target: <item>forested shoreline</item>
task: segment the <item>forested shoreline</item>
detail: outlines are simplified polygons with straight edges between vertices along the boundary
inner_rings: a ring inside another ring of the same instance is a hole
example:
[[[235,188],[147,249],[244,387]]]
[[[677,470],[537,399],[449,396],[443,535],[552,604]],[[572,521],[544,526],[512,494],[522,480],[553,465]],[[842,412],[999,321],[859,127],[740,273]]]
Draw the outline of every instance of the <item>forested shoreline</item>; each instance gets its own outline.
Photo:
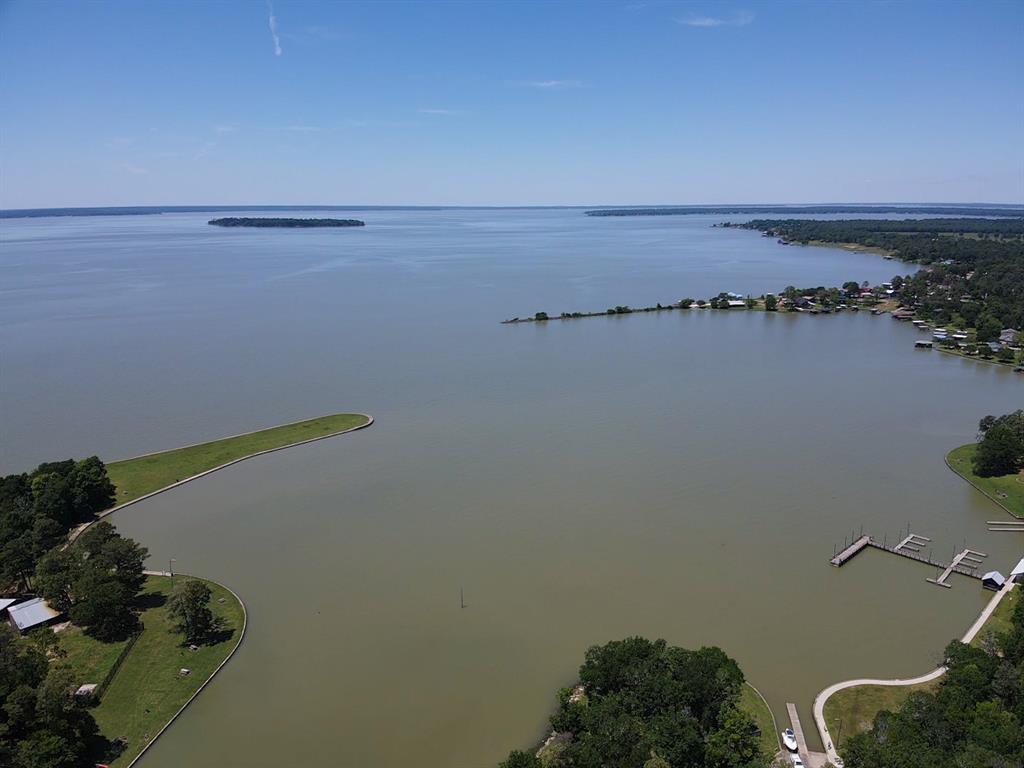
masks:
[[[357,219],[337,219],[325,218],[321,219],[307,218],[280,218],[258,217],[227,217],[210,220],[209,225],[224,227],[282,228],[331,228],[360,227],[365,226],[365,222]]]

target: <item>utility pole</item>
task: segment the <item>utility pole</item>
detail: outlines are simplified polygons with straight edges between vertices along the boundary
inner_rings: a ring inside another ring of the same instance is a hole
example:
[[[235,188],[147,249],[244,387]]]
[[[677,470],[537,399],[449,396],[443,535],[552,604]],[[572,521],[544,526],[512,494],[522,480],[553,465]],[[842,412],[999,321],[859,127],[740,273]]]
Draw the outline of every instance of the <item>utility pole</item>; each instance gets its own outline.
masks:
[[[168,570],[170,578],[170,588],[173,593],[173,564],[177,560],[174,558],[169,558],[169,568]]]

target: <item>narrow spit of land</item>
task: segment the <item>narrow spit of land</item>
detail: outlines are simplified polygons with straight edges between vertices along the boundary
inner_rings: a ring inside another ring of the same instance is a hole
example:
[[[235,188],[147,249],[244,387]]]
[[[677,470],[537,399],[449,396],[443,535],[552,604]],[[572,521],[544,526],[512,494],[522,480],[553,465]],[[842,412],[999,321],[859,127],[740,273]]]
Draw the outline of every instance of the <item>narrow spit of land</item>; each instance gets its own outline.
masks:
[[[340,434],[365,427],[372,423],[372,417],[356,413],[341,413],[293,423],[203,443],[145,455],[107,464],[107,471],[116,488],[116,502],[118,506],[134,501],[179,482],[256,455]]]
[[[946,457],[946,463],[953,471],[998,505],[1015,517],[1024,519],[1024,475],[1015,474],[993,477],[981,477],[974,474],[972,461],[977,449],[976,442],[953,449]]]
[[[319,219],[309,218],[229,217],[210,220],[207,224],[223,227],[287,228],[358,227],[365,226],[365,222],[357,219],[335,219],[329,218]]]

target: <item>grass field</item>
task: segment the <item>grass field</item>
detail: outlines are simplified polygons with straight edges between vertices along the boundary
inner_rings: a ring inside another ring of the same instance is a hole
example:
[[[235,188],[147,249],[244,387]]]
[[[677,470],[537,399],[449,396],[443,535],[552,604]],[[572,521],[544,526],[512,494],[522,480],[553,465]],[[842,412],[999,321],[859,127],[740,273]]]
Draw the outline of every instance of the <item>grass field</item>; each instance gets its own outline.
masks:
[[[266,450],[284,447],[315,438],[327,436],[366,424],[370,419],[364,414],[336,414],[187,447],[179,448],[107,464],[108,473],[116,488],[116,504],[122,504],[191,476],[235,460]]]
[[[910,686],[890,686],[868,685],[844,689],[831,696],[825,704],[824,713],[827,725],[838,749],[851,736],[869,729],[872,725],[875,715],[883,709],[892,711],[898,707],[912,692],[934,690],[940,681],[936,680],[925,684]]]
[[[1019,585],[1004,595],[999,604],[982,629],[976,636],[971,644],[977,646],[981,644],[989,634],[1003,634],[1010,629],[1011,617],[1022,594],[1022,587]]]
[[[66,655],[64,661],[72,668],[76,686],[91,683],[100,684],[105,680],[123,650],[128,644],[128,640],[106,643],[85,635],[81,628],[72,625],[58,634],[59,644]]]
[[[954,471],[1018,518],[1024,518],[1024,483],[1017,474],[988,478],[979,477],[973,473],[971,461],[978,446],[973,443],[954,449],[945,457],[949,465]]]
[[[748,684],[744,684],[739,705],[741,709],[751,716],[760,730],[763,750],[771,755],[775,755],[780,749],[779,736],[776,732],[775,724],[770,709],[762,698],[753,687]]]
[[[170,579],[166,577],[148,577],[141,598],[147,606],[140,616],[145,628],[115,675],[100,703],[92,712],[104,736],[111,740],[123,737],[127,740],[127,748],[110,766],[126,766],[200,687],[238,644],[243,624],[244,610],[240,602],[225,587],[206,581],[212,592],[211,609],[222,621],[223,630],[215,641],[192,651],[182,645],[182,636],[175,630],[167,614],[166,601],[170,594]],[[187,676],[178,675],[181,668],[192,670]],[[178,581],[189,577],[175,576]]]

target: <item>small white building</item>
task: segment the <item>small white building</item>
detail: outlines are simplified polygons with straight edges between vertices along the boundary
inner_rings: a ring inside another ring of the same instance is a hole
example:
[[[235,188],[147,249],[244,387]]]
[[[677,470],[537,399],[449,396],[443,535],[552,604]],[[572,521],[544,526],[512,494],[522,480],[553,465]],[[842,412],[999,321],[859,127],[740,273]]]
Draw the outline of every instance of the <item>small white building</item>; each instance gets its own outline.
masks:
[[[59,617],[60,613],[49,606],[43,598],[38,597],[10,606],[7,610],[9,623],[20,633],[24,633],[33,628],[47,625]]]
[[[0,598],[0,617],[6,615],[6,612],[9,607],[17,602],[17,599],[5,598]]]

